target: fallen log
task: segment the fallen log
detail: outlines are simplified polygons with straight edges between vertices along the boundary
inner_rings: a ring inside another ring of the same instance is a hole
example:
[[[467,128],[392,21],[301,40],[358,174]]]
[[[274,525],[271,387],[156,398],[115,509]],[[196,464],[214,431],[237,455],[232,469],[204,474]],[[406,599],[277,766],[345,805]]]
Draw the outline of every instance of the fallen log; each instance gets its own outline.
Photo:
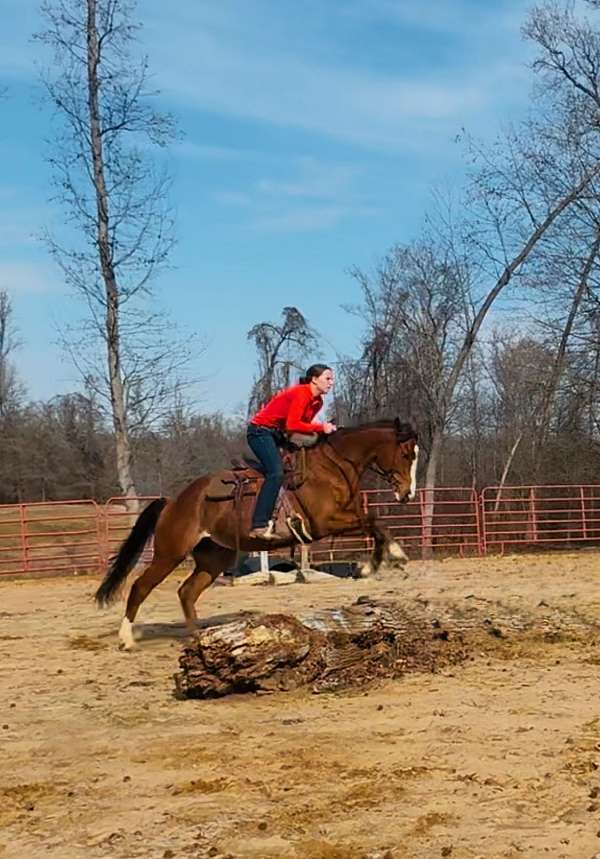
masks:
[[[285,614],[255,614],[204,629],[184,648],[180,658],[180,670],[175,676],[177,694],[188,699],[220,696],[235,692],[289,690],[308,685],[316,692],[363,685],[379,678],[395,678],[409,672],[433,672],[445,665],[460,663],[478,653],[516,644],[526,639],[539,644],[574,638],[587,641],[593,646],[600,641],[600,622],[594,617],[587,617],[581,612],[550,606],[544,601],[533,607],[518,606],[478,598],[471,593],[458,603],[432,602],[419,598],[410,603],[380,602],[361,596],[354,605],[293,616]]]
[[[330,690],[350,685],[361,685],[379,677],[397,677],[409,670],[435,671],[438,666],[466,659],[467,652],[459,636],[450,636],[436,624],[412,617],[400,605],[361,602],[346,608],[322,611],[298,618],[283,614],[259,615],[204,630],[184,649],[180,659],[180,671],[175,677],[178,694],[182,697],[204,698],[225,695],[233,692],[290,690],[309,683],[315,691]]]

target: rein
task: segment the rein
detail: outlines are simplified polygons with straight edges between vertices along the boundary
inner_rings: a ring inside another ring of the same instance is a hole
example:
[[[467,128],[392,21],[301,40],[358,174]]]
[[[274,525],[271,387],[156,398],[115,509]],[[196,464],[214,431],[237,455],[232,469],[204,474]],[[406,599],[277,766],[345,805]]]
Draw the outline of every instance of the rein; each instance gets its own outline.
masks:
[[[381,478],[394,490],[400,483],[400,475],[396,469],[392,468],[386,469],[377,463],[374,456],[361,470],[355,462],[340,452],[334,445],[331,439],[328,444],[323,445],[323,450],[328,451],[327,458],[342,474],[347,484],[351,496],[355,494],[358,488],[354,488],[345,468],[342,463],[348,463],[354,473],[357,484],[362,476],[368,469]],[[358,504],[357,509],[359,518],[364,525],[366,520],[362,511],[362,506]]]
[[[340,471],[346,482],[351,493],[354,490],[350,479],[340,460],[350,465],[355,474],[357,480],[359,480],[361,475],[354,462],[341,454],[336,450],[332,443],[327,445],[323,445],[321,449],[326,453],[328,461],[334,465]]]
[[[357,479],[360,479],[361,473],[354,462],[347,457],[342,455],[339,451],[335,449],[334,445],[330,442],[328,446],[323,446],[322,450],[330,449],[335,453],[336,457],[328,457],[330,461],[336,465],[342,473],[350,487],[350,482],[343,468],[337,460],[338,458],[349,464],[352,468],[356,475]],[[364,471],[370,470],[390,484],[393,484],[395,476],[397,478],[397,472],[393,469],[384,469],[373,460],[365,466]]]
[[[398,474],[395,470],[391,469],[384,469],[380,466],[374,462],[372,462],[366,467],[371,470],[377,475],[381,477],[389,483],[393,485],[394,479]]]

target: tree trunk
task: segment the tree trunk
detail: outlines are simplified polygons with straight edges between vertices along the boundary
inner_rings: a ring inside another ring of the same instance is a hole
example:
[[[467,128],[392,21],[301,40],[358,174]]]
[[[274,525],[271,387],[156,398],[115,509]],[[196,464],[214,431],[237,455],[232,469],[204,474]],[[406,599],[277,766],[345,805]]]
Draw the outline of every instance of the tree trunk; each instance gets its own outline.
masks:
[[[101,60],[96,19],[96,0],[87,0],[87,49],[88,97],[91,149],[97,212],[97,242],[106,296],[106,342],[112,413],[116,447],[117,477],[123,496],[137,496],[132,473],[132,458],[127,419],[125,394],[121,364],[119,318],[119,291],[115,273],[109,228],[109,201],[104,172],[103,146],[99,104],[99,83],[98,68]]]
[[[515,654],[514,641],[530,641],[537,650],[541,643],[568,639],[592,642],[598,635],[598,619],[592,615],[541,603],[521,606],[483,599],[470,594],[457,602],[380,602],[364,597],[346,608],[333,608],[295,617],[284,614],[247,614],[241,619],[205,629],[183,650],[175,680],[178,697],[205,698],[250,691],[285,691],[309,684],[315,693],[362,685],[377,679],[398,677],[410,672],[432,672],[445,665],[459,663],[479,653],[502,651]]]
[[[433,535],[434,497],[438,467],[441,455],[443,436],[442,428],[435,428],[433,432],[430,454],[428,459],[426,471],[425,484],[423,491],[422,520],[422,558],[429,561],[433,556]]]
[[[461,641],[452,639],[428,618],[411,616],[402,605],[360,602],[345,609],[324,610],[309,616],[294,617],[282,614],[258,615],[205,630],[184,650],[180,659],[180,671],[175,680],[179,697],[205,698],[247,691],[286,691],[311,683],[314,691],[329,691],[351,685],[360,685],[379,677],[397,677],[408,671],[434,671],[438,666],[466,658],[466,651]]]
[[[514,458],[522,440],[524,434],[521,430],[515,441],[507,458],[499,484],[494,507],[494,512],[498,511],[501,500],[501,494]]]
[[[579,308],[587,290],[589,277],[594,264],[600,250],[600,232],[598,232],[584,267],[572,301],[553,366],[550,380],[545,390],[540,411],[539,426],[538,432],[534,442],[534,468],[535,480],[539,480],[540,461],[543,448],[548,432],[548,426],[552,404],[558,387],[565,363],[565,358],[568,344]]]

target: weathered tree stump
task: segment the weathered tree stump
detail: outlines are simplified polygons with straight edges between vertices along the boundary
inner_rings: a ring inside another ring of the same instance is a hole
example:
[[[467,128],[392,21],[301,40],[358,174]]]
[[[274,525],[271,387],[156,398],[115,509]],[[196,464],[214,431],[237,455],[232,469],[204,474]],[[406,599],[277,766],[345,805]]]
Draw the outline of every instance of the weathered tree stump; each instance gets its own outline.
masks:
[[[397,604],[360,602],[347,608],[327,610],[298,618],[281,614],[260,615],[204,630],[184,649],[180,659],[180,671],[175,678],[179,696],[201,698],[225,695],[234,692],[288,690],[311,683],[314,691],[330,690],[350,685],[360,685],[379,677],[396,677],[410,670],[434,671],[438,666],[466,658],[466,650],[459,636],[450,636],[430,619],[410,617],[406,610]]]

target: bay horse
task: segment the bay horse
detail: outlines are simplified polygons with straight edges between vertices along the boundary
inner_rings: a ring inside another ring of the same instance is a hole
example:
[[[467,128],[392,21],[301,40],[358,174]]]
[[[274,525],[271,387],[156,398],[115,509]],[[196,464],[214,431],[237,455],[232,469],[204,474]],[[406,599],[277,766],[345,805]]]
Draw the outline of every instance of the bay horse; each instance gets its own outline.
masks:
[[[236,483],[233,471],[224,470],[215,474],[201,477],[192,482],[174,499],[160,498],[153,501],[143,510],[116,555],[95,595],[98,604],[103,607],[113,601],[150,537],[154,532],[154,558],[131,587],[119,633],[121,648],[128,650],[134,646],[133,624],[139,608],[150,592],[191,553],[195,562],[194,570],[177,590],[188,630],[195,633],[197,620],[195,604],[202,592],[235,561],[239,549],[250,552],[291,546],[297,543],[291,532],[289,538],[268,541],[249,537],[253,499],[242,491],[235,500],[230,488],[228,496],[218,498],[213,495],[215,486],[227,487]],[[327,436],[322,436],[315,446],[306,450],[306,478],[299,488],[291,492],[296,508],[301,511],[314,539],[347,533],[363,533],[374,537],[373,570],[378,567],[387,550],[389,557],[405,557],[401,548],[374,519],[366,516],[362,508],[360,482],[367,469],[372,469],[392,486],[397,502],[407,502],[415,497],[418,450],[417,434],[411,425],[396,419],[378,421],[352,428],[341,428]],[[247,475],[257,484],[263,475],[248,468]]]

